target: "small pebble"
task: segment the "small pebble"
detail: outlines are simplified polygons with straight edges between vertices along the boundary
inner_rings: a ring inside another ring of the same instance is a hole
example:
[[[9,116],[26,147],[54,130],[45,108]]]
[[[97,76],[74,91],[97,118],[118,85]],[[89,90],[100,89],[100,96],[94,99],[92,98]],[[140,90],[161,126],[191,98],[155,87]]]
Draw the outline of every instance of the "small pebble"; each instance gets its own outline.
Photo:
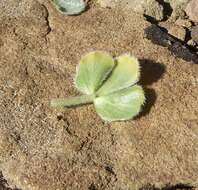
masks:
[[[195,41],[192,39],[190,39],[187,43],[187,45],[195,47],[196,45]]]

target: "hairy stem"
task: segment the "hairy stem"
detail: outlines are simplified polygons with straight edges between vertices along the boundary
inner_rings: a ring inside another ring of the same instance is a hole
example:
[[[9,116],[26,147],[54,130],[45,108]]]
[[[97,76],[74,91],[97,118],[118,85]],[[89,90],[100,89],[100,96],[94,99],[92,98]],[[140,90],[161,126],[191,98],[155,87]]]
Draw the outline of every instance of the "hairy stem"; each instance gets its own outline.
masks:
[[[52,99],[50,103],[50,106],[53,107],[69,107],[77,105],[84,104],[92,103],[95,97],[94,95],[81,95],[83,96],[79,96],[66,98]]]

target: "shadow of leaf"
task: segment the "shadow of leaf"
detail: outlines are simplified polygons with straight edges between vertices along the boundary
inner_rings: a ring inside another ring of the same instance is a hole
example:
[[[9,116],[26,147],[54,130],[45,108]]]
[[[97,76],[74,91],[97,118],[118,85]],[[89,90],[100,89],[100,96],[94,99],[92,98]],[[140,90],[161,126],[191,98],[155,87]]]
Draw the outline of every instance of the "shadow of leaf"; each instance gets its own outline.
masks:
[[[141,76],[140,81],[139,83],[144,86],[149,85],[150,85],[155,82],[156,82],[162,77],[165,72],[166,68],[165,70],[165,65],[164,65],[160,63],[155,62],[152,60],[146,59],[142,59],[140,60],[141,70]]]
[[[144,88],[144,90],[146,98],[146,102],[143,107],[141,113],[140,111],[139,115],[138,115],[134,118],[137,119],[148,114],[150,111],[152,107],[155,103],[157,96],[154,90],[150,88]]]
[[[141,84],[143,86],[146,98],[146,102],[144,106],[143,107],[142,112],[134,119],[137,119],[148,114],[150,112],[151,108],[155,103],[157,98],[157,95],[153,88],[148,88],[147,85],[150,85],[157,81],[162,77],[166,70],[164,65],[160,63],[154,62],[153,60],[145,59],[140,59],[141,71],[141,78],[139,82],[139,84]]]

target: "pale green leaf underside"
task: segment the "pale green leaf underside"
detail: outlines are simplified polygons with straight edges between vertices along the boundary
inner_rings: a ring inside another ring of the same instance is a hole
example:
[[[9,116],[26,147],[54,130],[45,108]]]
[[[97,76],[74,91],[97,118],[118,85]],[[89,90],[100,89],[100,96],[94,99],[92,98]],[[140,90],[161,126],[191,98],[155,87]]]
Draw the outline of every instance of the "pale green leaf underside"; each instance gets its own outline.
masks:
[[[117,64],[111,75],[108,79],[97,92],[97,95],[105,95],[122,89],[130,86],[134,84],[139,80],[140,72],[140,68],[138,60],[134,57],[127,54],[121,56],[116,59]]]
[[[108,95],[103,96],[99,97],[94,100],[94,104],[97,112],[103,120],[108,121],[112,121],[125,120],[130,119],[137,115],[140,111],[145,99],[144,93],[142,87],[138,86],[139,85],[134,85],[134,86],[126,88]]]
[[[83,57],[82,58],[77,69],[77,74],[75,80],[75,84],[79,91],[80,91],[86,94],[94,94],[102,84],[105,79],[111,71],[113,68],[115,64],[113,58],[109,55],[103,52],[99,51],[97,51],[89,53]]]
[[[85,10],[86,4],[84,1],[85,0],[52,0],[52,1],[55,5],[58,10],[62,13],[68,15],[73,15],[78,14]]]

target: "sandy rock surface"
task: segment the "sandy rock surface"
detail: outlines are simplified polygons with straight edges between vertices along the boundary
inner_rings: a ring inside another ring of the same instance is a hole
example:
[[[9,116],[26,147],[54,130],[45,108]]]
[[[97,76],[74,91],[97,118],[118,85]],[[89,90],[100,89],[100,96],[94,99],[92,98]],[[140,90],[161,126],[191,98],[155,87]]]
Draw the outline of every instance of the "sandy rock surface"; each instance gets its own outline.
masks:
[[[0,169],[10,185],[15,186],[23,190],[88,189],[122,190],[137,189],[148,184],[152,184],[159,187],[169,184],[183,184],[198,185],[198,123],[197,119],[198,73],[198,65],[184,61],[174,56],[167,48],[152,44],[144,35],[144,28],[150,25],[143,17],[131,12],[124,12],[118,9],[112,10],[99,8],[94,6],[80,16],[72,17],[61,16],[47,1],[23,0],[3,0],[0,6]],[[114,55],[130,52],[139,58],[142,68],[142,73],[141,83],[144,87],[147,98],[147,102],[142,113],[134,120],[124,122],[104,123],[95,112],[93,105],[67,109],[53,109],[49,107],[49,100],[55,97],[74,96],[79,94],[73,85],[73,79],[80,56],[92,50],[105,50]]]
[[[198,23],[198,1],[196,0],[191,0],[187,5],[185,10],[190,19],[195,22]]]
[[[10,188],[8,183],[7,182],[4,178],[1,172],[0,173],[0,190],[21,190],[17,188]]]

